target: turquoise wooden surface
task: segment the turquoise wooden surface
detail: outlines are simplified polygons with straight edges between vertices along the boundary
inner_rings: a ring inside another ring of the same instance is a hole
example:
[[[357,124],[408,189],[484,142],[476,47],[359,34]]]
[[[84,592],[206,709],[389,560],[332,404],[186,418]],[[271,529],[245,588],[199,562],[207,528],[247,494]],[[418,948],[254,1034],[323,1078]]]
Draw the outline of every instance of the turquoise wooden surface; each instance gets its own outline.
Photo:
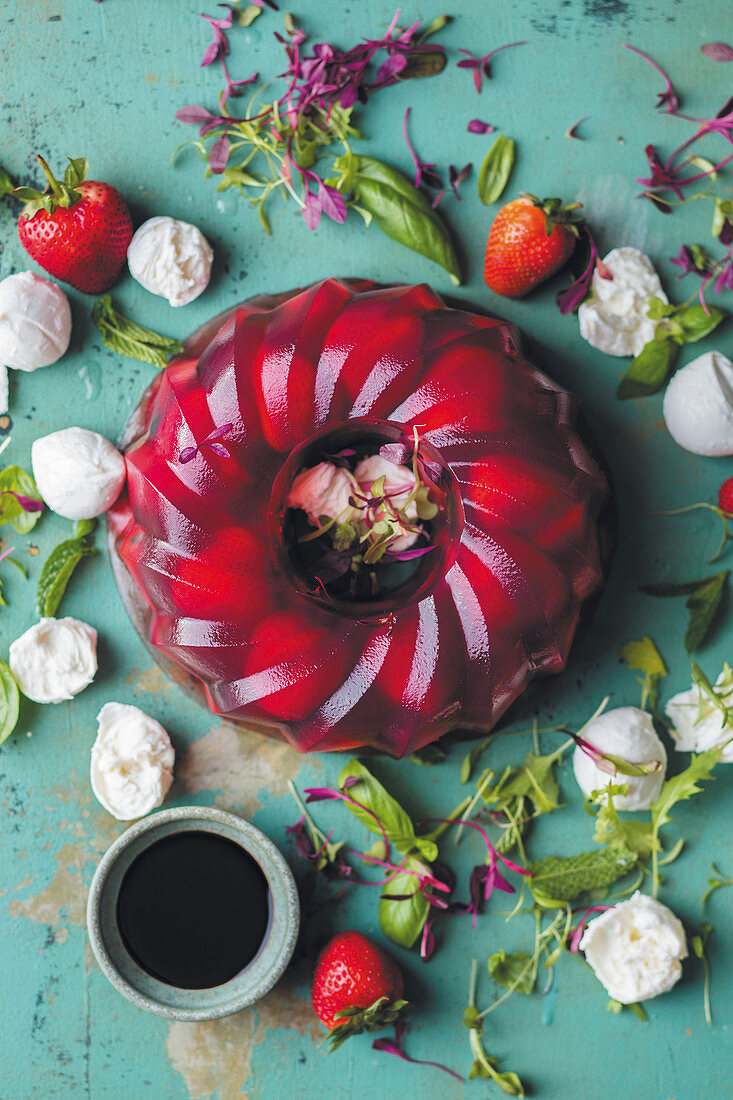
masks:
[[[565,676],[544,684],[535,709],[520,706],[516,728],[537,712],[541,722],[581,722],[609,691],[614,705],[638,702],[637,684],[619,662],[619,645],[647,631],[659,641],[670,668],[664,697],[689,685],[681,601],[656,601],[637,593],[639,583],[702,576],[715,536],[712,517],[661,518],[652,511],[712,498],[733,462],[695,458],[678,449],[663,429],[660,398],[620,405],[613,395],[622,366],[581,342],[574,317],[561,318],[552,301],[558,280],[523,302],[498,301],[480,280],[483,244],[492,215],[475,197],[475,175],[491,139],[466,134],[466,122],[478,115],[517,139],[520,158],[510,187],[582,200],[602,248],[632,243],[651,254],[675,300],[690,292],[667,261],[682,241],[707,240],[710,210],[699,202],[667,219],[634,197],[648,140],[670,149],[687,134],[686,124],[652,109],[661,81],[644,62],[620,48],[625,41],[652,53],[673,75],[692,115],[717,110],[730,92],[730,68],[703,59],[698,45],[730,36],[727,0],[516,0],[512,3],[454,0],[455,22],[439,40],[480,52],[523,37],[529,44],[499,56],[480,100],[454,54],[443,76],[384,91],[362,115],[364,149],[410,171],[400,129],[405,106],[411,105],[414,140],[424,159],[476,167],[459,204],[447,199],[442,207],[465,251],[467,281],[456,295],[502,313],[536,338],[558,380],[579,393],[608,457],[617,487],[621,538],[616,564],[593,627]],[[95,683],[72,703],[42,708],[25,700],[17,733],[0,749],[0,1098],[120,1100],[363,1097],[374,1100],[403,1093],[435,1098],[500,1095],[490,1082],[458,1083],[440,1073],[374,1053],[363,1036],[329,1057],[314,1043],[320,1033],[307,1001],[311,960],[303,953],[279,988],[260,1005],[214,1025],[170,1024],[137,1011],[112,990],[91,959],[83,927],[86,888],[100,853],[123,828],[100,808],[89,791],[88,762],[99,706],[111,699],[139,704],[167,726],[178,750],[177,780],[167,804],[216,804],[248,816],[278,842],[301,874],[283,830],[296,816],[285,782],[334,781],[342,761],[334,757],[298,758],[290,749],[232,729],[186,700],[155,668],[125,617],[103,552],[75,577],[62,609],[98,627],[100,670]],[[7,0],[0,6],[2,162],[15,178],[37,177],[32,154],[40,150],[57,166],[65,155],[89,155],[93,174],[114,183],[128,199],[136,222],[158,213],[195,221],[215,247],[215,273],[208,293],[179,311],[123,276],[114,296],[130,316],[172,335],[183,336],[214,313],[250,294],[300,285],[330,274],[361,275],[387,281],[426,281],[449,291],[443,272],[356,221],[309,232],[291,204],[275,212],[271,240],[235,193],[218,194],[191,155],[170,166],[171,151],[191,133],[172,117],[183,103],[215,104],[219,74],[198,67],[209,33],[193,0]],[[537,1097],[684,1100],[732,1096],[733,915],[723,890],[711,900],[714,1026],[703,1018],[701,965],[691,959],[675,992],[648,1004],[649,1023],[605,1012],[606,995],[590,972],[568,957],[558,965],[553,1013],[539,996],[512,998],[488,1019],[486,1047],[528,1082]],[[12,443],[3,458],[28,466],[32,439],[71,423],[116,436],[153,369],[107,352],[89,324],[89,299],[71,291],[74,326],[71,351],[56,367],[11,381]],[[465,918],[443,923],[437,955],[429,965],[397,950],[415,1008],[407,1048],[417,1058],[439,1059],[465,1075],[471,1065],[462,1022],[471,957],[481,961],[481,1005],[498,996],[484,969],[491,951],[531,945],[531,917],[504,924],[499,901],[472,932]],[[694,929],[711,859],[731,875],[731,768],[724,767],[704,797],[675,811],[675,826],[688,839],[684,855],[670,868],[660,896]],[[31,536],[14,540],[32,580],[4,568],[0,652],[34,621],[33,595],[41,561],[71,525],[47,514]],[[380,760],[374,767],[417,817],[449,810],[462,796],[456,753],[434,770]],[[391,5],[324,2],[296,4],[293,10],[315,42],[326,37],[346,46],[390,22]],[[532,841],[534,855],[591,847],[591,825],[566,762],[559,771],[569,809],[542,822]],[[268,10],[251,28],[231,33],[233,75],[281,71],[280,16]],[[375,893],[364,889],[322,912],[304,944],[349,925],[378,936]],[[14,206],[0,203],[0,276],[33,267],[16,240]],[[730,626],[700,656],[711,677],[730,654]],[[336,808],[324,807],[317,819],[360,844],[360,828]],[[464,876],[480,852],[469,837],[446,856]],[[494,762],[515,761],[528,745],[507,738],[492,752]],[[731,354],[731,332],[683,351],[683,363],[712,346]],[[428,21],[444,9],[410,3],[402,17]],[[573,143],[563,132],[583,114],[582,141]]]

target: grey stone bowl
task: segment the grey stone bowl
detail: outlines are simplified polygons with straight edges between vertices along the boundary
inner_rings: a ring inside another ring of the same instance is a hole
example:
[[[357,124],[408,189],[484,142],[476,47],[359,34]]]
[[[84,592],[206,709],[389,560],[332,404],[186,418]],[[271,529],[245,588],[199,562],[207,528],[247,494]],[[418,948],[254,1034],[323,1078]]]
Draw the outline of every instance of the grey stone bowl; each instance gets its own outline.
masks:
[[[292,873],[280,851],[263,833],[248,822],[230,813],[215,808],[183,807],[164,810],[144,818],[125,831],[104,854],[93,876],[87,907],[87,926],[92,949],[103,972],[115,988],[137,1006],[163,1017],[184,1021],[211,1020],[234,1013],[258,1000],[277,983],[292,956],[299,928],[299,900]],[[132,863],[148,846],[166,836],[186,830],[210,831],[240,844],[259,865],[268,881],[271,897],[271,916],[269,930],[259,954],[245,969],[229,981],[217,987],[191,990],[174,987],[157,979],[141,968],[128,952],[121,938],[116,919],[117,898],[123,877]]]

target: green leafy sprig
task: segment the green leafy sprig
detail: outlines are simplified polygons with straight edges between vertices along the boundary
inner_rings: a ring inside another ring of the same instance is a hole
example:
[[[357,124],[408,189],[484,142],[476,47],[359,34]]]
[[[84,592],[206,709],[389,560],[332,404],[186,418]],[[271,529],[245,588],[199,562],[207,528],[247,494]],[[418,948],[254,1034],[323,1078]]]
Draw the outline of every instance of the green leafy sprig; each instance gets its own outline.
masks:
[[[92,320],[101,333],[103,343],[113,352],[151,364],[160,369],[165,368],[171,356],[184,352],[184,346],[180,341],[163,336],[130,320],[113,306],[110,295],[103,295],[92,306]]]
[[[0,745],[7,739],[14,730],[18,722],[20,698],[18,686],[7,663],[0,659]]]
[[[488,152],[480,170],[477,187],[480,200],[485,205],[490,205],[498,200],[506,188],[515,160],[515,142],[503,134],[499,134]]]
[[[656,710],[659,691],[659,682],[668,672],[663,659],[652,639],[646,635],[640,639],[628,642],[621,649],[621,656],[631,670],[639,671],[645,674],[637,680],[641,684],[642,692],[640,707],[643,711],[648,703],[652,711]]]
[[[80,561],[96,552],[93,545],[93,536],[97,520],[81,520],[76,525],[74,536],[61,542],[53,549],[43,565],[38,583],[37,596],[38,613],[42,617],[51,617],[55,615],[70,579]]]
[[[697,652],[708,638],[722,609],[727,592],[727,584],[730,570],[725,571],[699,580],[672,584],[653,584],[640,587],[642,592],[657,597],[671,597],[687,595],[686,607],[689,612],[689,619],[685,639],[685,647],[688,653]]]
[[[658,322],[653,339],[647,343],[632,361],[615,394],[619,400],[648,396],[662,389],[672,374],[679,346],[698,341],[711,334],[728,315],[718,307],[709,306],[706,311],[700,303],[692,304],[686,303],[676,306],[652,296],[647,313],[649,318]]]
[[[512,1071],[500,1072],[496,1067],[498,1059],[487,1054],[482,1041],[483,1018],[476,1005],[477,960],[473,959],[471,969],[468,1003],[463,1020],[464,1025],[469,1031],[469,1040],[473,1063],[468,1079],[480,1078],[493,1080],[506,1095],[525,1098],[525,1087],[518,1075]]]

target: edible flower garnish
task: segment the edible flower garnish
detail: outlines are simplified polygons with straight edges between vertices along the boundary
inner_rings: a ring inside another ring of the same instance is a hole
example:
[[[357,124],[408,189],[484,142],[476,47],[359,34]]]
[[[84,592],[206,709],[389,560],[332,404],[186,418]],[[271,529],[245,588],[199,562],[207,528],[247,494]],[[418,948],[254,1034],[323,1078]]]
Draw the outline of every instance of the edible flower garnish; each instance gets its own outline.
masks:
[[[480,58],[476,58],[471,51],[459,48],[458,52],[466,55],[467,59],[456,63],[459,68],[471,70],[475,89],[477,93],[481,94],[483,77],[491,79],[491,59],[498,53],[506,49],[526,44],[525,40],[505,44],[496,48]]]
[[[460,1081],[465,1080],[461,1076],[442,1064],[436,1062],[412,1058],[404,1051],[403,1040],[407,1024],[405,1019],[401,1017],[394,1023],[394,1041],[387,1038],[375,1039],[372,1044],[372,1049],[394,1055],[409,1063],[430,1066],[441,1070]]]
[[[215,454],[221,457],[227,458],[230,456],[227,448],[217,441],[233,428],[233,423],[227,423],[215,429],[199,443],[185,448],[180,452],[178,460],[180,464],[185,464],[193,460],[203,447],[208,447]]]

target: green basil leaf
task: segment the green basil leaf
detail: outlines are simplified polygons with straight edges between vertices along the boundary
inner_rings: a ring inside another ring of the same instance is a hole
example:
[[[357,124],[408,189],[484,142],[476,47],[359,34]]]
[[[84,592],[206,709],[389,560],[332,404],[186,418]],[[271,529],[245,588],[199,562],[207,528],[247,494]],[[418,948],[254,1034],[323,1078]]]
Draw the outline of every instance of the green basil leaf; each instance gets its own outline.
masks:
[[[532,992],[535,983],[534,966],[534,959],[522,951],[508,956],[502,949],[501,951],[490,956],[488,962],[489,975],[499,984],[514,991],[528,995]]]
[[[6,740],[16,727],[19,713],[19,689],[8,665],[0,659],[0,745]]]
[[[503,193],[508,182],[515,160],[515,142],[503,134],[499,134],[483,162],[478,179],[478,194],[482,204],[489,205],[497,201]]]
[[[340,789],[346,780],[354,776],[360,781],[348,789],[347,793],[356,801],[362,804],[366,809],[344,802],[345,807],[371,832],[381,836],[380,821],[389,839],[400,851],[408,851],[415,847],[415,834],[413,824],[409,816],[397,801],[393,798],[364,765],[354,758],[347,763],[340,773],[338,782]],[[394,890],[389,892],[397,893],[402,892]]]
[[[419,882],[415,875],[403,873],[394,876],[384,887],[379,906],[379,921],[381,930],[393,943],[406,948],[412,947],[421,933],[429,913],[430,905],[419,888]],[[398,896],[400,900],[385,899],[384,894]]]
[[[0,167],[0,198],[1,198],[10,193],[14,188],[14,184],[10,176],[4,168]]]
[[[452,282],[457,286],[461,281],[459,263],[448,229],[438,214],[431,207],[425,195],[414,187],[411,181],[399,171],[373,158],[360,156],[352,158],[350,181],[356,202],[372,215],[374,222],[386,235],[443,267],[449,274]],[[340,173],[349,167],[343,157],[336,161],[335,170]]]
[[[75,537],[65,540],[53,549],[43,565],[39,579],[37,593],[37,606],[40,617],[54,617],[72,575],[82,558],[96,552],[91,544],[90,535],[94,528],[94,521],[84,520],[77,524]]]
[[[528,881],[532,894],[541,906],[550,907],[575,899],[581,893],[611,885],[634,868],[638,862],[636,851],[616,846],[582,853],[569,857],[551,857],[529,865],[532,876]]]
[[[12,494],[15,493],[39,501],[41,500],[33,477],[16,464],[8,467],[0,473],[0,524],[8,522],[17,533],[26,534],[34,528],[42,513],[25,511],[17,500]]]
[[[701,304],[695,304],[676,314],[675,319],[681,327],[684,343],[696,342],[712,333],[727,315],[722,309],[712,305],[708,306],[709,314],[705,312]]]
[[[666,338],[662,340],[653,340],[647,343],[633,360],[618,387],[616,394],[617,399],[623,400],[651,395],[663,388],[671,372],[676,354],[676,347],[672,341]]]
[[[165,368],[171,355],[180,354],[184,349],[183,344],[174,339],[163,336],[132,321],[121,313],[113,306],[109,295],[102,295],[92,306],[92,320],[101,333],[103,342],[109,349],[117,353],[131,358],[150,363],[159,368]]]

